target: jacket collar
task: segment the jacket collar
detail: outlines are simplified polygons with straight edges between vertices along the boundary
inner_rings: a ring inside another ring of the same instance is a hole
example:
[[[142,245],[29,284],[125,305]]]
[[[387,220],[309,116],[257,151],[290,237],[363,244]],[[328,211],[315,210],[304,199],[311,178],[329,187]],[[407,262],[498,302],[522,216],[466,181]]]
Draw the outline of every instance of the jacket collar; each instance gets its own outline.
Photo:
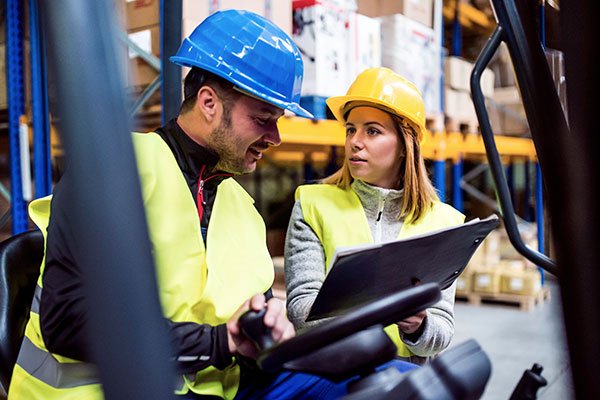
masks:
[[[204,165],[203,179],[216,173],[215,168],[219,160],[219,156],[215,152],[200,145],[191,139],[177,123],[176,119],[171,119],[165,126],[158,129],[157,132],[165,141],[171,149],[180,167],[185,174],[190,176],[199,177]]]
[[[354,179],[351,185],[352,188],[359,198],[369,219],[377,216],[380,207],[383,205],[384,209],[384,214],[392,213],[397,218],[401,210],[403,198],[403,190],[381,188],[376,186],[371,185],[359,179]]]

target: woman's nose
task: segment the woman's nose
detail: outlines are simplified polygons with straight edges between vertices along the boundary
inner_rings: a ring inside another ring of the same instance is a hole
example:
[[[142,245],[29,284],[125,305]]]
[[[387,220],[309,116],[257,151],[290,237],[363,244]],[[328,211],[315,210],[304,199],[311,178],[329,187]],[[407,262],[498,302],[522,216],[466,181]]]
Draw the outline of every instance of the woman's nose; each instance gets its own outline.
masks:
[[[350,136],[349,141],[350,144],[352,148],[361,149],[363,146],[363,140],[362,135],[358,130],[354,135]]]

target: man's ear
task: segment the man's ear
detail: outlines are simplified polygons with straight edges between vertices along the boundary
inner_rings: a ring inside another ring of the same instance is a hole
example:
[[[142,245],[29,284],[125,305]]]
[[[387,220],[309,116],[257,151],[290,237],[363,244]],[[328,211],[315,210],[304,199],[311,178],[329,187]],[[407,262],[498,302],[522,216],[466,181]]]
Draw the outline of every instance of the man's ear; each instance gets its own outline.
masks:
[[[213,121],[217,116],[221,107],[221,103],[215,91],[209,86],[202,86],[199,90],[197,94],[197,106],[200,112],[209,123]]]

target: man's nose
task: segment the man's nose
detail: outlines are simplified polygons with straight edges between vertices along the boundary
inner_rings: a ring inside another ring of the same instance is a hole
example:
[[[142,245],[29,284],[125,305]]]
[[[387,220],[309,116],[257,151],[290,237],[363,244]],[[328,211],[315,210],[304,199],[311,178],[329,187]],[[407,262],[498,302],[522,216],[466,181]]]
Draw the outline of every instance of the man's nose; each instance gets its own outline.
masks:
[[[271,146],[276,146],[280,145],[281,141],[281,140],[277,123],[273,123],[268,129],[264,136],[264,140]]]

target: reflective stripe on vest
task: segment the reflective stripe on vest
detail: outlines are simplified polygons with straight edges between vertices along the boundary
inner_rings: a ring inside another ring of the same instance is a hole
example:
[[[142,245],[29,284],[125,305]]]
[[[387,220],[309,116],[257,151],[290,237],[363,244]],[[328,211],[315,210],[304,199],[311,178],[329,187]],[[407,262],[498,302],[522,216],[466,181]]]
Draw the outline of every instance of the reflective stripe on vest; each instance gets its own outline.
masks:
[[[40,305],[42,289],[39,285],[36,285],[34,292],[34,296],[32,302],[30,311],[35,313],[39,315],[40,311]]]
[[[85,385],[100,384],[96,366],[92,364],[79,362],[75,363],[61,363],[48,352],[41,349],[34,345],[29,338],[24,337],[17,360],[17,364],[33,377],[55,388],[72,388]]]
[[[62,389],[73,388],[81,386],[101,383],[98,373],[97,367],[93,364],[80,362],[74,363],[61,363],[50,353],[34,345],[29,338],[24,337],[16,363],[31,376],[57,389]],[[177,376],[173,387],[177,389],[184,387],[185,383],[184,376]],[[196,374],[187,374],[187,379],[193,381]]]
[[[155,133],[133,135],[133,140],[149,232],[152,243],[160,299],[164,316],[175,322],[193,322],[215,326],[226,322],[242,303],[256,293],[265,293],[274,281],[274,268],[267,247],[264,221],[254,206],[252,198],[234,179],[228,178],[218,186],[208,232],[208,251],[204,246],[197,214],[197,208],[188,186],[168,145]],[[210,366],[194,375],[182,376],[176,386],[182,394],[192,391],[196,393],[231,399],[236,395],[240,377],[239,366],[235,363],[222,370]],[[22,393],[31,393],[34,389],[45,395],[41,398],[58,399],[67,395],[64,391],[52,391],[31,367],[36,364],[27,359],[36,355],[33,351],[24,354],[25,372],[14,373],[11,384],[12,396],[18,399]],[[41,364],[42,356],[58,362],[55,366],[55,377],[71,373],[61,365],[79,366],[79,364],[45,352],[38,318],[31,318],[25,331],[34,347],[44,352],[31,359]],[[37,225],[44,231],[48,223],[50,210],[50,197],[33,201],[29,209]],[[32,310],[39,314],[40,288]],[[26,379],[25,373],[39,379]],[[102,394],[99,386],[97,396]]]

